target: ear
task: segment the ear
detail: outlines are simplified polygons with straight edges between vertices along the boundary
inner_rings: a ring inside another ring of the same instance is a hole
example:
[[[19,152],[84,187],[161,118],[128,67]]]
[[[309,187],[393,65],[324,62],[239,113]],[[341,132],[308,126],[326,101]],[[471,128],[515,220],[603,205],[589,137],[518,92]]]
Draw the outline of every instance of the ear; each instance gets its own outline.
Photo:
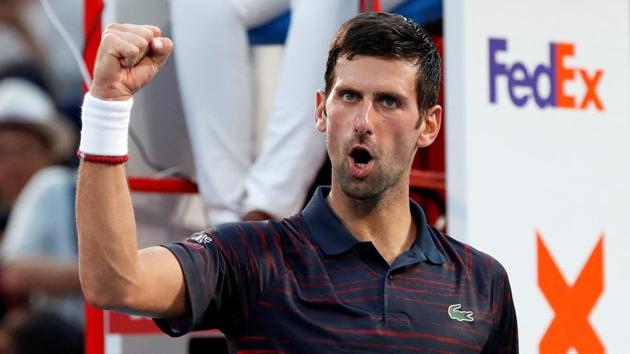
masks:
[[[318,90],[316,94],[316,125],[317,129],[321,132],[326,132],[327,116],[325,105],[326,101],[326,95],[322,90]]]
[[[427,110],[422,122],[419,128],[419,134],[417,144],[418,147],[421,148],[429,146],[436,138],[439,132],[441,126],[442,118],[442,106],[436,105],[427,109]]]

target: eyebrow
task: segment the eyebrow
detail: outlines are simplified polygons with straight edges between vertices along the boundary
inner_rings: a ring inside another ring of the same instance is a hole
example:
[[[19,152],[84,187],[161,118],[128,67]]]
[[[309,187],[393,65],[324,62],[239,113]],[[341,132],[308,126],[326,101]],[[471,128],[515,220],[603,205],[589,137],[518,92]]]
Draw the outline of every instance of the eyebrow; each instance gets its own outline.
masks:
[[[342,92],[350,92],[359,93],[361,92],[357,89],[350,86],[342,85],[341,85],[337,87],[336,86],[335,91]]]
[[[406,102],[407,98],[403,95],[393,91],[378,91],[373,95],[377,99],[382,99],[388,97],[394,98],[402,102]],[[344,93],[346,92],[350,92],[358,94],[362,96],[364,95],[362,91],[351,86],[345,85],[340,85],[335,88],[335,92],[336,91]]]
[[[374,95],[374,97],[378,100],[380,100],[386,98],[393,98],[397,100],[401,103],[406,103],[408,99],[404,96],[398,93],[390,91],[377,91]]]

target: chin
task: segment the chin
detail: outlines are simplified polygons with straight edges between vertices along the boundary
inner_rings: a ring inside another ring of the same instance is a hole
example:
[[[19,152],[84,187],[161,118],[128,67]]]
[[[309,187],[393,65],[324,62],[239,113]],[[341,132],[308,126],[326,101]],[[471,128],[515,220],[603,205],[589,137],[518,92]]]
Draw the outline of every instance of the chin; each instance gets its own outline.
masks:
[[[373,190],[365,189],[360,189],[356,188],[354,189],[346,190],[342,189],[347,196],[354,200],[367,201],[378,200],[380,195],[380,193],[376,193],[375,194]]]
[[[350,198],[358,201],[362,201],[366,202],[371,201],[373,202],[381,200],[388,195],[392,193],[397,193],[404,171],[403,169],[397,173],[383,174],[377,170],[365,178],[361,179],[356,178],[350,175],[348,172],[338,168],[336,180],[342,192]]]
[[[365,180],[357,181],[356,180],[352,181],[341,179],[340,184],[341,190],[349,197],[356,200],[368,201],[371,200],[379,200],[384,191],[383,186],[379,184],[371,183]]]

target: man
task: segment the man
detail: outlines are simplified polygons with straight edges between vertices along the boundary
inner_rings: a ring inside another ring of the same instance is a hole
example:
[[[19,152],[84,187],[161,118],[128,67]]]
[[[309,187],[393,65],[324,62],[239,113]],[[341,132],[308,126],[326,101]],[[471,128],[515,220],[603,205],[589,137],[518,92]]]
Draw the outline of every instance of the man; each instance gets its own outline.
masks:
[[[233,350],[245,352],[327,353],[344,352],[378,353],[397,352],[518,353],[516,319],[506,272],[494,259],[448,237],[428,226],[420,207],[407,198],[411,161],[417,149],[428,145],[435,139],[441,124],[442,108],[436,104],[441,62],[427,34],[413,22],[391,14],[361,14],[343,25],[333,41],[328,59],[325,92],[317,92],[316,127],[324,133],[333,168],[332,187],[319,189],[303,212],[285,220],[232,224],[196,234],[183,243],[137,251],[133,214],[122,162],[126,161],[124,145],[131,96],[156,73],[172,49],[172,41],[160,37],[159,29],[148,26],[114,25],[106,31],[97,61],[94,83],[84,105],[84,138],[81,143],[83,160],[78,187],[78,219],[82,286],[88,300],[97,306],[153,316],[160,327],[171,335],[181,335],[191,330],[216,327],[225,333]]]
[[[69,320],[79,328],[83,327],[83,300],[81,296],[78,273],[76,231],[74,219],[74,191],[76,183],[76,170],[54,165],[68,159],[76,149],[76,134],[69,124],[56,110],[52,98],[38,86],[29,81],[18,78],[7,78],[0,81],[0,221],[6,219],[6,229],[1,222],[0,234],[4,234],[0,246],[0,282],[5,293],[13,297],[28,296],[30,311],[50,310]]]
[[[4,229],[12,207],[27,182],[37,171],[68,158],[75,145],[74,133],[68,122],[59,117],[52,100],[47,93],[31,82],[18,78],[5,78],[0,81],[0,236]]]
[[[37,312],[42,311],[57,314],[79,330],[83,328],[84,306],[79,279],[77,256],[78,251],[75,221],[74,204],[77,174],[76,169],[63,166],[53,166],[40,169],[27,183],[14,204],[0,248],[0,265],[2,269],[0,277],[7,293],[17,296],[27,296],[29,301],[29,310]]]

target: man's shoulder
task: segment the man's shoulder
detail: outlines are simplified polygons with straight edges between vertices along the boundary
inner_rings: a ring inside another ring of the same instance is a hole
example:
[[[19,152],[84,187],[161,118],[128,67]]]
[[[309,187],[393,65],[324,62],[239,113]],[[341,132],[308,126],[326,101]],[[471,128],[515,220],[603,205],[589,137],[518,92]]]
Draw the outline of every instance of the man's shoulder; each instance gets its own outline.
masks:
[[[456,268],[468,273],[478,286],[482,287],[495,285],[499,282],[504,282],[507,278],[507,272],[501,263],[494,257],[474,247],[469,244],[433,229],[437,245],[446,262],[451,264]]]
[[[254,221],[227,223],[207,230],[202,233],[222,243],[234,246],[244,246],[262,244],[266,244],[272,242],[277,246],[298,242],[299,243],[309,242],[307,227],[300,213],[291,217],[278,220]]]

